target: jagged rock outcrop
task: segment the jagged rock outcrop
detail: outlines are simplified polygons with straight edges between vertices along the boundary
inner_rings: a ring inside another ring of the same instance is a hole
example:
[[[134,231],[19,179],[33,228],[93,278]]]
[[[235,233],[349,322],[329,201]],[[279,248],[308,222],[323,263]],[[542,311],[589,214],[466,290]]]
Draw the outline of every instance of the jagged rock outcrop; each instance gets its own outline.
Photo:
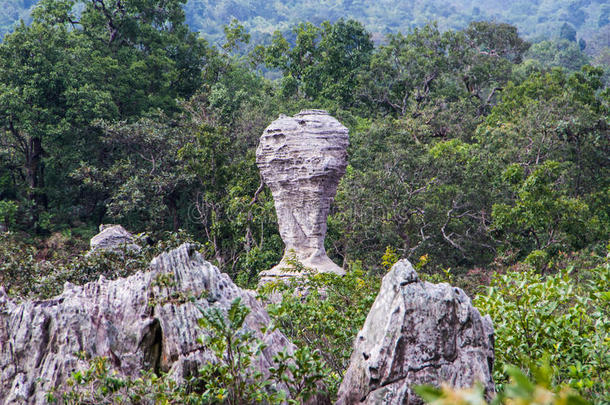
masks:
[[[193,374],[205,360],[214,360],[213,355],[196,340],[205,333],[196,324],[201,315],[196,306],[204,308],[211,306],[228,308],[233,300],[238,297],[251,309],[244,326],[254,331],[268,345],[257,361],[259,369],[266,373],[272,364],[272,356],[285,348],[292,350],[292,344],[278,330],[261,333],[261,326],[268,326],[269,317],[252,292],[245,291],[236,286],[228,276],[209,263],[190,245],[185,244],[156,258],[150,264],[150,271],[137,273],[127,278],[112,280],[100,279],[82,286],[76,286],[67,283],[62,294],[50,300],[29,301],[19,304],[12,302],[0,287],[0,403],[4,405],[13,404],[43,404],[45,392],[64,383],[72,371],[86,367],[85,363],[77,357],[77,353],[84,351],[90,356],[107,356],[117,370],[127,376],[137,376],[142,368],[168,372],[177,380]]]
[[[90,240],[90,252],[101,250],[114,251],[124,249],[135,251],[139,251],[141,248],[135,243],[133,235],[122,227],[121,225],[100,225],[99,230],[101,231]]]
[[[490,316],[482,317],[464,292],[445,283],[435,284],[419,281],[416,272],[408,261],[402,260],[395,264],[389,273],[384,277],[380,291],[362,329],[357,335],[349,367],[339,390],[338,405],[359,404],[401,404],[410,405],[423,403],[412,390],[413,385],[430,384],[438,386],[444,382],[456,387],[470,387],[476,380],[483,384],[488,395],[493,395],[495,390],[492,378],[493,353],[493,329]]]
[[[256,154],[256,159],[264,182],[270,187],[274,200],[278,221],[280,234],[285,244],[284,256],[280,263],[270,270],[261,273],[261,283],[283,277],[289,277],[295,274],[285,271],[292,268],[290,261],[292,255],[305,266],[319,272],[333,272],[339,274],[345,274],[343,270],[329,259],[324,249],[324,240],[327,229],[327,218],[331,203],[334,198],[340,178],[344,175],[347,163],[348,129],[324,110],[304,110],[292,117],[282,116],[268,126],[261,137]]]

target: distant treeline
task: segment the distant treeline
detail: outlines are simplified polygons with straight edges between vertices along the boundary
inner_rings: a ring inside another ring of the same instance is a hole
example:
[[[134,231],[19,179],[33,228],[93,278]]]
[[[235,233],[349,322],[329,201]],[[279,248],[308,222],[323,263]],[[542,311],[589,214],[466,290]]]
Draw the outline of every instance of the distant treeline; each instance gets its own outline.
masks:
[[[526,39],[534,42],[559,38],[564,27],[574,30],[578,39],[587,42],[589,55],[597,57],[610,43],[610,4],[604,0],[541,0],[531,1],[511,0],[507,1],[490,0],[482,4],[475,0],[381,1],[347,0],[331,1],[319,0],[281,1],[253,0],[190,0],[185,4],[186,21],[190,27],[212,42],[218,43],[224,36],[223,26],[237,18],[252,35],[255,43],[268,42],[276,29],[287,33],[291,26],[303,20],[318,24],[324,21],[335,21],[341,18],[351,18],[362,22],[368,30],[372,32],[375,40],[382,40],[386,34],[406,31],[436,21],[441,30],[465,28],[470,22],[483,20],[509,23],[515,25]],[[29,13],[36,0],[0,0],[0,34],[6,33],[21,19],[29,22]]]

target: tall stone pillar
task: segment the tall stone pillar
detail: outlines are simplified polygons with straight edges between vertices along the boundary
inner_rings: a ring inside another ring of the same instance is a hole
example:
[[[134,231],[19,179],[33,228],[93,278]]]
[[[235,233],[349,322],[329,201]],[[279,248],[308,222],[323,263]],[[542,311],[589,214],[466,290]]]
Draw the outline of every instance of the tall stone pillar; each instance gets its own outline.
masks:
[[[271,269],[261,273],[261,283],[295,275],[294,270],[289,261],[292,255],[305,266],[319,272],[330,272],[343,275],[344,270],[331,261],[324,248],[324,241],[327,229],[327,216],[339,182],[345,171],[347,163],[348,129],[324,110],[304,110],[292,117],[282,115],[268,126],[261,137],[256,153],[256,160],[264,181],[270,187],[274,200],[279,226],[280,234],[285,244],[284,255],[280,263]]]

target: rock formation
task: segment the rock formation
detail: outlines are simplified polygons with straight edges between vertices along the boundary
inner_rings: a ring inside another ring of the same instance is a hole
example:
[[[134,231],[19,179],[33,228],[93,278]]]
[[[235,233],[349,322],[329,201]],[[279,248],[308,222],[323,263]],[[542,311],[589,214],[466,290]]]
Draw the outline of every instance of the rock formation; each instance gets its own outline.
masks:
[[[106,356],[121,374],[134,377],[143,369],[168,372],[176,380],[192,375],[204,361],[214,360],[211,352],[196,341],[205,332],[197,326],[197,320],[202,316],[197,306],[204,308],[213,306],[225,309],[238,297],[251,309],[244,326],[254,331],[268,345],[259,358],[258,366],[265,374],[272,364],[272,356],[285,348],[291,350],[292,344],[278,331],[261,332],[261,326],[268,326],[269,317],[253,293],[239,289],[228,276],[209,263],[190,245],[185,244],[174,250],[160,255],[151,262],[150,271],[137,273],[131,277],[109,281],[101,277],[98,281],[79,286],[66,283],[62,294],[50,300],[25,302],[18,305],[11,301],[0,287],[0,404],[43,404],[45,392],[52,388],[61,386],[74,370],[85,368],[86,364],[76,354],[83,351],[90,356]],[[168,278],[173,282],[167,283],[159,281]]]
[[[463,291],[445,283],[435,284],[419,281],[416,272],[408,261],[402,260],[396,264],[384,278],[380,291],[362,329],[357,336],[349,366],[339,390],[337,405],[360,404],[422,404],[421,399],[414,394],[411,387],[415,385],[430,384],[438,386],[444,382],[456,387],[470,387],[476,380],[483,384],[488,395],[493,395],[495,389],[492,379],[493,353],[493,328],[489,316],[482,317]]]
[[[133,235],[126,230],[120,225],[100,225],[99,230],[101,231],[90,240],[90,251],[93,252],[99,250],[115,250],[126,249],[136,251],[140,251],[140,246],[135,244]]]
[[[331,272],[344,275],[343,270],[329,259],[324,248],[324,240],[327,229],[326,223],[331,203],[335,195],[339,181],[345,172],[347,161],[348,129],[324,110],[304,110],[292,117],[282,116],[268,126],[261,137],[256,154],[256,159],[264,181],[270,188],[273,196],[279,225],[280,234],[285,244],[284,256],[279,264],[270,270],[261,273],[261,283],[278,278],[295,275],[285,270],[291,269],[290,260],[292,255],[305,266],[319,272]]]

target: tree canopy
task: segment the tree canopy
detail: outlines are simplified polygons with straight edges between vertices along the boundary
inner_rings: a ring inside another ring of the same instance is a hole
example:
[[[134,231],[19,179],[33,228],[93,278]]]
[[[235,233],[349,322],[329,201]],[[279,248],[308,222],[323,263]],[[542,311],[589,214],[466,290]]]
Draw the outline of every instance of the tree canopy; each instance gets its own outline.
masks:
[[[411,259],[423,279],[457,281],[472,293],[513,268],[552,275],[573,262],[582,268],[601,269],[610,235],[610,95],[607,66],[591,66],[579,36],[591,21],[576,12],[604,8],[596,2],[582,3],[566,21],[562,39],[528,42],[514,25],[491,21],[474,21],[452,30],[445,21],[405,27],[390,19],[383,39],[363,22],[334,16],[332,7],[327,21],[300,21],[269,33],[267,40],[250,29],[249,10],[238,0],[231,3],[240,14],[222,29],[223,40],[206,42],[186,25],[185,4],[179,0],[42,0],[33,11],[31,24],[20,23],[0,44],[0,279],[13,295],[54,294],[64,281],[84,282],[100,275],[124,275],[143,267],[144,255],[187,239],[242,286],[255,287],[259,273],[278,263],[283,250],[270,191],[260,179],[254,156],[261,132],[280,114],[294,114],[305,108],[324,108],[350,129],[349,162],[329,215],[326,250],[333,261],[350,271],[346,278],[312,278],[329,293],[325,305],[288,293],[276,316],[301,344],[309,338],[338,376],[346,365],[353,336],[373,300],[378,280],[399,257]],[[586,327],[578,335],[588,354],[566,349],[566,357],[589,361],[580,368],[599,371],[599,376],[589,380],[562,362],[561,380],[587,396],[606,391],[607,360],[590,354],[589,336],[607,344],[594,328],[608,316],[590,309],[607,300],[603,273],[594,271],[598,288],[573,309],[586,312]],[[101,223],[118,223],[141,235],[143,253],[112,260],[89,258],[73,263],[72,256]],[[531,328],[511,323],[521,296],[491,294],[481,303],[507,327]],[[398,8],[393,2],[333,2],[378,18],[375,7]],[[569,341],[565,333],[555,333],[543,342],[527,336],[540,349]],[[259,12],[271,12],[283,4],[285,11],[297,10],[297,3],[265,3]],[[562,314],[571,312],[532,295],[530,302],[542,302]],[[428,14],[444,12],[436,2],[426,2]],[[417,5],[397,10],[401,18],[420,9]],[[550,315],[538,328],[557,328]],[[448,2],[446,16],[458,10],[455,2]],[[590,284],[576,280],[581,296]],[[507,282],[521,283],[524,277],[510,275]],[[223,1],[214,12],[229,13]],[[545,282],[528,275],[541,289]],[[535,14],[537,3],[527,6]]]

